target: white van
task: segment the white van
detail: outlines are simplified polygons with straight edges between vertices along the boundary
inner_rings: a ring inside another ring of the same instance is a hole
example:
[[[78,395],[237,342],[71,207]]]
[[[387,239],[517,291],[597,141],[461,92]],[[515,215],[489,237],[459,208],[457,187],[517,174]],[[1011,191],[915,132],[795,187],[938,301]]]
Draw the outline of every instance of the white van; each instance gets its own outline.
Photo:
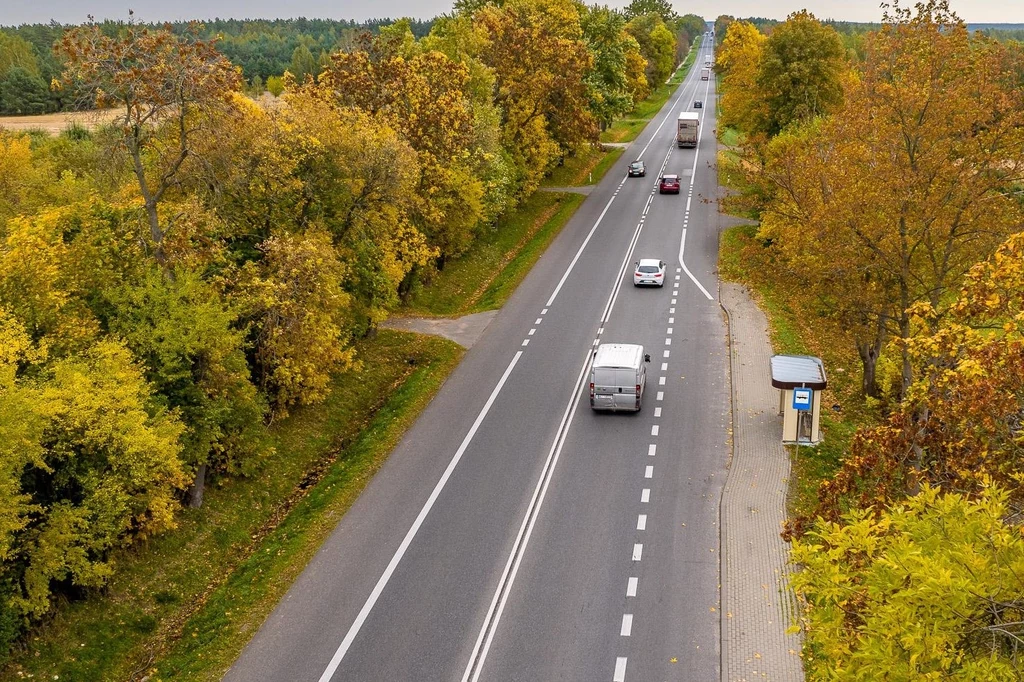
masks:
[[[590,373],[590,404],[592,409],[617,411],[622,410],[637,411],[641,409],[643,395],[646,384],[646,363],[650,363],[650,356],[644,353],[643,345],[633,344],[601,344],[595,351]]]

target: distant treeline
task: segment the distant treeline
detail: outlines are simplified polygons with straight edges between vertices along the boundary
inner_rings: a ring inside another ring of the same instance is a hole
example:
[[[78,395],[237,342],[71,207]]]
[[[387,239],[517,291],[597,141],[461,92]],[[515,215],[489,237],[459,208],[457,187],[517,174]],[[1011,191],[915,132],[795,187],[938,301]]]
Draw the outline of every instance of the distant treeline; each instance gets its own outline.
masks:
[[[396,20],[385,18],[360,21],[299,18],[295,19],[255,20],[217,19],[203,23],[199,34],[205,39],[219,37],[218,50],[241,68],[246,82],[260,84],[289,70],[301,77],[311,61],[319,68],[331,52],[351,49],[360,33],[366,31],[376,35],[382,26],[392,25]],[[0,28],[0,115],[25,115],[67,110],[75,107],[72,99],[50,89],[51,82],[60,77],[63,65],[53,51],[53,46],[70,26],[53,23]],[[408,20],[412,36],[418,39],[428,34],[434,21]],[[125,22],[106,21],[100,24],[101,31],[112,36],[125,27]],[[183,36],[189,25],[188,21],[168,24],[148,24],[154,29],[169,25],[173,33]]]

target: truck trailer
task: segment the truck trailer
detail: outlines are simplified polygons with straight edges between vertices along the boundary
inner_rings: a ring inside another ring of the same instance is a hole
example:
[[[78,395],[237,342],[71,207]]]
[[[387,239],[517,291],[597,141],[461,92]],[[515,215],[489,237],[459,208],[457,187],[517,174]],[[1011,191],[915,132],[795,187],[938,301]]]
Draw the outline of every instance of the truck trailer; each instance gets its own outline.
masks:
[[[710,76],[711,69],[709,67],[701,68],[700,76],[701,74],[701,80],[709,80]]]
[[[678,117],[677,130],[677,141],[678,147],[697,147],[698,138],[699,116],[693,112],[681,112]]]

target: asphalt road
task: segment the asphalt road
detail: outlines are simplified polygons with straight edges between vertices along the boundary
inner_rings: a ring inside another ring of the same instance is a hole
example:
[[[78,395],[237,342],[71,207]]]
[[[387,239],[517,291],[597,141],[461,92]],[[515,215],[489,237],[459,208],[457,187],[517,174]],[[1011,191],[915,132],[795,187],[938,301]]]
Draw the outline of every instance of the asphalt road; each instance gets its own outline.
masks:
[[[716,680],[720,678],[719,505],[728,457],[728,394],[725,326],[717,300],[717,249],[716,196],[713,81],[699,81],[705,49],[685,82],[624,156],[621,173],[610,172],[588,198],[456,370],[224,678],[233,682],[277,681],[532,680]],[[641,343],[652,357],[643,409],[639,414],[595,414],[588,408],[585,372],[595,342]],[[696,150],[675,148],[675,118],[702,98],[701,142]],[[643,256],[669,262],[665,288],[633,288],[631,264]],[[679,196],[656,194],[661,168],[683,178]],[[648,162],[647,178],[625,178],[625,165],[636,157]]]

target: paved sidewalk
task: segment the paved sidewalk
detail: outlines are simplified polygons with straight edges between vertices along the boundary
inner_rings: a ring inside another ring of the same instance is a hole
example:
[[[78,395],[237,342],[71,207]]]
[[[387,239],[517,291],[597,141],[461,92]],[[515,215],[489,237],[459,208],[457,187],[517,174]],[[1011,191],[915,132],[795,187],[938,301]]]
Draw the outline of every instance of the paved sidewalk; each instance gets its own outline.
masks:
[[[733,457],[722,499],[722,674],[723,682],[801,682],[804,678],[800,656],[801,640],[799,634],[786,634],[786,630],[794,621],[796,603],[786,581],[788,546],[779,536],[785,515],[785,499],[790,471],[789,455],[781,443],[781,419],[778,415],[779,394],[771,385],[770,364],[771,350],[765,317],[741,285],[722,282],[720,300],[729,315],[733,401]]]

